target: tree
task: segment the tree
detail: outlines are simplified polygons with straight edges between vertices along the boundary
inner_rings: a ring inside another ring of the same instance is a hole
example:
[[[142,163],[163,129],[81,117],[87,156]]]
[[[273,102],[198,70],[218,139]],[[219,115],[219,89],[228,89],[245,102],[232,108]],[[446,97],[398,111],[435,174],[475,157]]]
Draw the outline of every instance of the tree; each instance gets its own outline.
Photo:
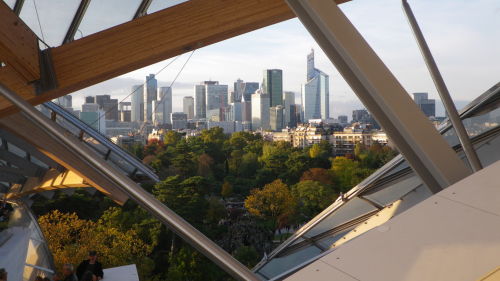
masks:
[[[351,159],[344,157],[336,157],[333,161],[332,165],[332,169],[335,175],[335,177],[339,191],[345,192],[350,189],[356,185],[368,176],[374,171],[367,168],[363,168],[360,163]]]
[[[61,213],[57,209],[37,219],[47,241],[54,258],[54,261],[59,272],[64,264],[69,263],[77,265],[86,258],[89,250],[96,250],[99,254],[99,258],[104,267],[112,267],[126,265],[132,263],[137,263],[142,278],[149,277],[152,269],[152,261],[146,257],[151,251],[151,247],[142,241],[134,230],[123,231],[106,224],[100,220],[96,222],[81,219],[74,213]]]
[[[209,155],[205,153],[204,153],[199,156],[198,157],[198,171],[197,173],[199,176],[208,177],[212,175],[212,166],[214,163],[214,159]]]
[[[224,182],[222,186],[221,195],[224,198],[230,197],[233,193],[233,189],[232,185],[228,182]]]
[[[296,200],[292,195],[287,185],[278,179],[269,184],[265,185],[262,189],[256,189],[252,190],[250,195],[246,199],[244,204],[249,213],[255,216],[262,218],[271,222],[272,226],[276,229],[283,227],[294,213],[296,204]]]
[[[164,136],[164,144],[166,145],[170,145],[174,146],[182,139],[182,135],[179,133],[175,131],[170,130],[166,132]]]
[[[259,261],[259,255],[253,246],[240,246],[233,254],[233,255],[236,259],[249,268],[251,268],[255,266]]]
[[[334,183],[334,175],[332,171],[327,169],[321,168],[310,168],[309,170],[305,171],[302,175],[300,179],[300,181],[310,180],[312,181],[316,181],[328,186],[332,187]]]
[[[308,180],[304,180],[296,184],[292,189],[292,194],[296,197],[298,202],[300,202],[300,209],[306,220],[310,219],[330,205],[334,201],[335,197],[335,193],[332,188],[321,183],[317,181]]]

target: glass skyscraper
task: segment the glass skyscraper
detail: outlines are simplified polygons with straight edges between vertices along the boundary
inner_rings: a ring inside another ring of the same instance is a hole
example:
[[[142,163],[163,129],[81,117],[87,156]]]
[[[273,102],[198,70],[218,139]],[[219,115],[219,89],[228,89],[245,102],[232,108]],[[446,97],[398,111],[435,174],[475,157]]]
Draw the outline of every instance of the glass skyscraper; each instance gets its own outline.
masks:
[[[278,105],[282,105],[283,101],[283,75],[282,70],[278,69],[268,69],[263,71],[264,76],[262,84],[262,89],[264,93],[269,94],[270,98],[270,106],[273,107]]]
[[[307,82],[303,85],[302,90],[303,120],[306,122],[311,119],[325,119],[329,118],[329,76],[321,71],[315,68],[314,63],[314,52],[312,49],[311,52],[307,57]]]

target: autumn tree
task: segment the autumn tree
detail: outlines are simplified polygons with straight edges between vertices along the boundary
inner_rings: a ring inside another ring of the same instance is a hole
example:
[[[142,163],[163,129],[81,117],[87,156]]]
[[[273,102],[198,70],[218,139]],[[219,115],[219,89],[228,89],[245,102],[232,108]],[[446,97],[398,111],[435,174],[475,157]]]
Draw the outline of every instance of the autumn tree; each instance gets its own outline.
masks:
[[[286,225],[290,218],[295,213],[296,201],[289,190],[288,186],[278,179],[266,185],[261,189],[253,189],[250,194],[246,199],[244,204],[249,213],[257,217],[270,221],[274,229],[278,229]]]
[[[62,266],[67,263],[77,265],[86,258],[89,250],[96,250],[99,254],[99,259],[105,268],[126,265],[133,263],[137,264],[143,278],[147,277],[151,272],[153,264],[147,257],[151,251],[151,247],[142,241],[134,230],[123,231],[105,224],[102,220],[96,222],[81,219],[74,213],[61,213],[57,209],[37,219],[50,248],[53,255],[56,268],[61,272]]]
[[[327,169],[321,168],[310,168],[301,175],[300,181],[304,181],[308,180],[315,181],[319,182],[325,185],[333,187],[334,181],[334,175],[332,171]]]

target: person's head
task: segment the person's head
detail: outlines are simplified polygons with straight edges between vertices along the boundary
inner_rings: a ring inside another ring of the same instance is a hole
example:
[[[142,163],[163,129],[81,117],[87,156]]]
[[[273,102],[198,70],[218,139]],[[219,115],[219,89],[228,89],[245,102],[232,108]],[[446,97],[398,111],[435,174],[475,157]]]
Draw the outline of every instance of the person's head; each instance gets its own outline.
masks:
[[[6,281],[7,279],[7,273],[5,269],[4,268],[0,268],[0,281]]]
[[[91,250],[90,252],[89,250],[89,255],[88,257],[90,262],[95,262],[97,259],[97,252],[93,250]]]
[[[63,267],[63,272],[64,276],[69,276],[73,274],[74,270],[74,268],[72,264],[65,264]]]

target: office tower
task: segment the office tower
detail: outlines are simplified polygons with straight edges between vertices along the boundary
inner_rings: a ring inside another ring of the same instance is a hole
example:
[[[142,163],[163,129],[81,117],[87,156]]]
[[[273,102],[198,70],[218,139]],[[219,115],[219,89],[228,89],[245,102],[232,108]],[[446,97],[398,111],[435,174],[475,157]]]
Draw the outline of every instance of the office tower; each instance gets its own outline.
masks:
[[[250,94],[250,99],[246,99],[249,98],[245,95],[244,94],[242,101],[242,121],[245,122],[250,122],[252,121],[251,100],[251,96]]]
[[[86,96],[85,99],[85,103],[95,103],[95,97],[93,96]]]
[[[82,104],[82,112],[97,112],[99,109],[99,105],[95,103],[84,103],[86,104]]]
[[[238,78],[236,82],[234,82],[234,92],[233,101],[229,101],[231,102],[235,102],[236,101],[240,102],[242,101],[246,85],[245,84],[243,80],[239,79]]]
[[[415,102],[420,108],[427,117],[431,117],[431,116],[435,117],[435,100],[433,99],[428,99],[428,93],[414,93],[414,100]]]
[[[347,124],[348,122],[348,116],[346,115],[339,115],[338,118],[340,124]]]
[[[242,105],[244,105],[240,102],[233,102],[235,103],[230,103],[226,108],[225,113],[225,117],[224,121],[237,121],[241,122],[242,120]]]
[[[172,91],[171,87],[160,87],[158,90],[157,100],[153,102],[154,106],[153,105],[154,118],[153,122],[156,124],[163,124],[170,123],[170,114],[172,111]]]
[[[371,117],[369,113],[366,109],[360,109],[358,110],[353,110],[352,115],[352,121],[354,122],[358,122],[365,123],[370,121]]]
[[[191,96],[187,96],[183,98],[183,111],[186,115],[187,113],[187,117],[189,120],[194,118],[194,98]]]
[[[143,93],[144,102],[143,100],[144,111],[144,115],[143,120],[146,122],[151,122],[153,118],[153,101],[157,100],[157,81],[154,74],[150,74],[150,75],[146,77],[146,81],[145,86],[143,89]]]
[[[251,95],[256,92],[259,88],[259,83],[257,82],[245,82],[243,86],[244,86],[242,100],[244,99],[249,102],[251,102]]]
[[[311,52],[307,57],[307,81],[302,88],[302,96],[303,114],[304,122],[306,122],[310,119],[329,119],[329,76],[318,69],[314,68],[314,52],[312,49]]]
[[[261,90],[257,90],[252,96],[252,102],[251,100],[252,108],[252,130],[258,130],[260,129],[265,130],[269,130],[269,115],[270,95],[262,92]]]
[[[290,118],[289,127],[294,128],[295,126],[296,128],[299,122],[300,124],[301,117],[300,119],[301,113],[301,105],[296,104],[290,106]]]
[[[228,102],[228,85],[219,85],[218,81],[205,81],[206,105],[206,118],[209,120],[219,120],[223,119],[222,115],[223,109],[227,106]]]
[[[295,104],[295,94],[296,93],[287,91],[288,92],[284,92],[283,108],[284,122],[284,126],[292,127],[290,125],[290,123],[292,106]]]
[[[101,109],[103,109],[105,103],[110,101],[111,97],[110,95],[96,95],[95,98],[95,103],[98,104]]]
[[[104,102],[102,109],[105,113],[105,119],[108,120],[117,121],[119,120],[118,103],[118,99],[108,99],[110,100]]]
[[[283,101],[283,77],[282,70],[278,69],[268,69],[264,71],[264,78],[262,84],[262,91],[267,94],[269,94],[270,100],[270,106],[273,107],[277,105],[282,105]]]
[[[131,102],[120,102],[119,105],[119,112],[120,122],[131,122]]]
[[[144,121],[144,108],[143,85],[136,85],[132,87],[131,108],[131,121],[134,122],[139,122]]]
[[[274,131],[280,131],[284,128],[283,124],[284,124],[283,114],[284,114],[283,106],[281,105],[277,105],[277,106],[269,108],[270,114],[270,129]]]
[[[183,129],[187,128],[187,114],[186,114],[182,112],[174,112],[170,114],[170,122],[172,125],[172,129],[176,130]]]
[[[195,112],[195,118],[197,119],[201,119],[206,118],[206,90],[205,85],[206,84],[202,83],[194,86],[195,96],[194,94]]]
[[[56,99],[56,103],[63,107],[63,108],[67,109],[71,109],[72,107],[72,96],[70,95],[65,95],[67,96],[63,96]]]

